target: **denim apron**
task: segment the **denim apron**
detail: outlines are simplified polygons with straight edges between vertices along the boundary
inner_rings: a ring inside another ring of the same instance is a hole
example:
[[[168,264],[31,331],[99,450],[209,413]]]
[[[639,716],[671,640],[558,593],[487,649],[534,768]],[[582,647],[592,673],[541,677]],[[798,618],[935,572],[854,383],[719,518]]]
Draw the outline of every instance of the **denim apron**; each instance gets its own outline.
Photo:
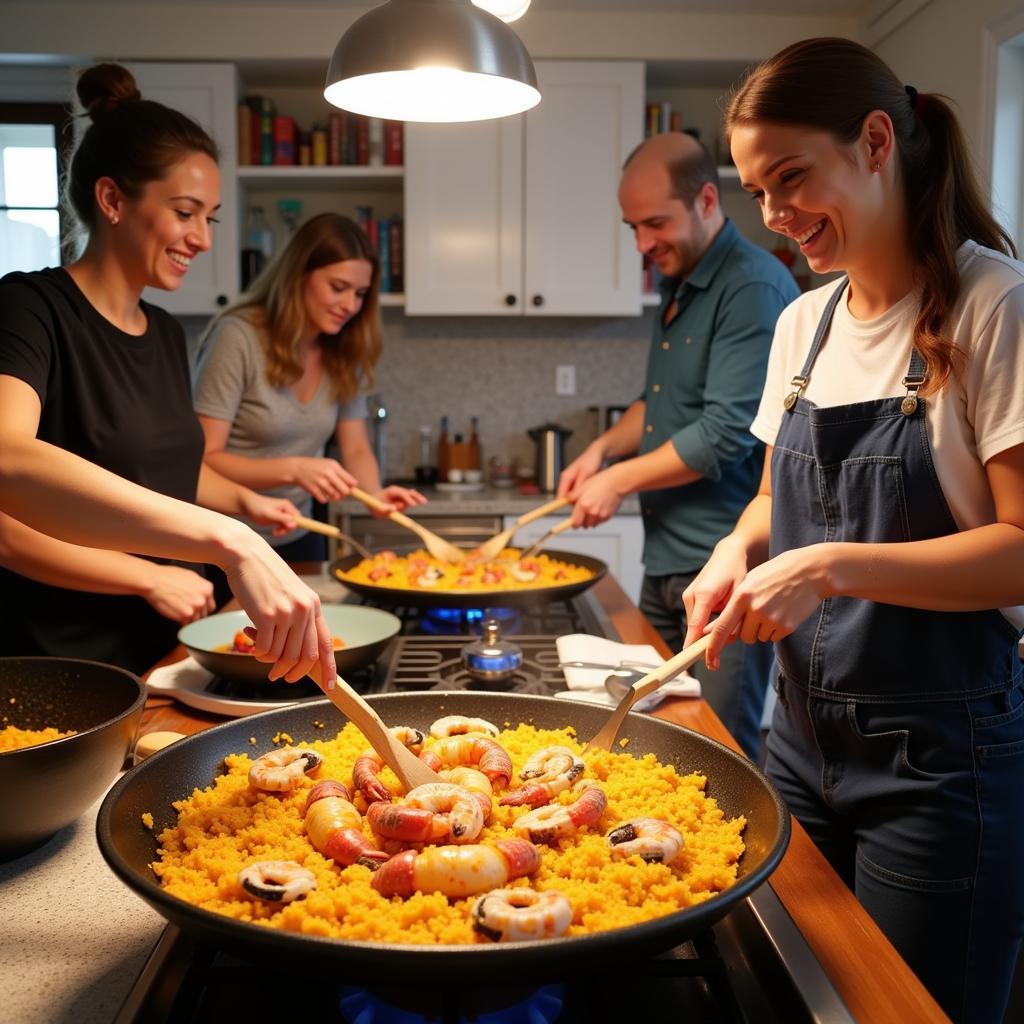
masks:
[[[1000,1021],[1024,928],[1024,707],[1016,631],[998,610],[954,613],[926,611],[846,597],[832,597],[776,647],[778,699],[768,742],[767,770],[797,818],[943,1008],[956,1021]],[[801,372],[794,380],[773,452],[770,555],[820,542],[902,543],[953,534],[958,530],[936,475],[925,424],[924,361],[914,349],[904,382],[907,395],[820,409],[801,396],[846,285],[845,279],[826,306]]]

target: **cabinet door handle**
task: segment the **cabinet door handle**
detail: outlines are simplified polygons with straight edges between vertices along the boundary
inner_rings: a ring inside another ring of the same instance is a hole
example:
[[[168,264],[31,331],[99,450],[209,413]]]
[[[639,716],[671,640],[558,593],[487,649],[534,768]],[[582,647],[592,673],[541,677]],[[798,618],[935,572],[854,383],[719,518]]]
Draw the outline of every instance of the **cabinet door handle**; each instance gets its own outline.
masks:
[[[515,295],[510,293],[505,296],[505,304],[510,307],[516,305],[517,299]]]
[[[544,301],[543,296],[539,294],[535,294],[532,298],[532,303],[535,307],[539,307],[543,305]]]
[[[221,307],[223,307],[227,305],[229,301],[227,295],[221,294],[216,297],[216,304]]]

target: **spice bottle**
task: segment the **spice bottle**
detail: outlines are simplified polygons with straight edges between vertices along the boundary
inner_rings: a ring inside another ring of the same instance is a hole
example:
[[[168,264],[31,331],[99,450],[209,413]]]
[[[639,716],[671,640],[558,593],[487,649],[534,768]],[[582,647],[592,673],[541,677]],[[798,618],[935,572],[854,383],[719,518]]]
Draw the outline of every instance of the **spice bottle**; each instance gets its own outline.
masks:
[[[469,446],[468,469],[481,469],[481,455],[480,442],[478,432],[478,417],[475,416],[471,418],[471,431],[469,439]]]

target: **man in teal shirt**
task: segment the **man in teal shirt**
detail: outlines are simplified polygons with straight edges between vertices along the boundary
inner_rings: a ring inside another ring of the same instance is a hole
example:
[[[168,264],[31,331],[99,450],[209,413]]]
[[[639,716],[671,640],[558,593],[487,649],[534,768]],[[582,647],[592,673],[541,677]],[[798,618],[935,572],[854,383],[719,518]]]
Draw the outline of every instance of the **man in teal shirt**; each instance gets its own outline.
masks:
[[[764,450],[749,430],[760,400],[776,319],[799,292],[791,274],[775,256],[743,239],[721,210],[716,166],[702,143],[683,133],[668,133],[648,139],[626,160],[618,194],[624,220],[633,229],[639,251],[652,260],[662,277],[662,303],[654,326],[643,395],[562,474],[558,493],[575,500],[574,523],[594,526],[614,515],[624,495],[639,491],[645,528],[644,583],[639,606],[672,650],[680,650],[686,629],[681,596],[721,538],[729,533],[759,486]],[[708,673],[702,663],[691,670],[702,681],[703,694],[742,748],[756,760],[760,739],[760,719],[773,659],[770,644],[735,644],[723,651],[719,672]],[[622,459],[604,469],[607,459]]]

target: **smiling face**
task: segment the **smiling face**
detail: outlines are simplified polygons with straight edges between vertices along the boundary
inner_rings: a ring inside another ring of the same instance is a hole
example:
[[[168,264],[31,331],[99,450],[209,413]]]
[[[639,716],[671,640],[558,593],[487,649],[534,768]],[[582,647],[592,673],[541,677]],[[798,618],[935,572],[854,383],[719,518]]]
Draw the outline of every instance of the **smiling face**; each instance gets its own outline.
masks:
[[[361,311],[366,296],[370,290],[372,279],[372,267],[369,261],[361,259],[350,259],[323,266],[304,275],[302,290],[308,329],[317,334],[335,335]]]
[[[705,189],[714,194],[714,187],[706,184],[690,207],[674,194],[668,169],[663,163],[637,158],[624,171],[618,194],[623,221],[633,230],[638,251],[651,259],[660,274],[669,277],[683,277],[692,270],[709,246],[720,224],[716,218],[718,209],[717,198],[709,208]]]
[[[880,230],[886,211],[886,197],[877,168],[870,165],[872,150],[868,140],[842,146],[827,132],[800,127],[767,123],[744,123],[732,129],[731,150],[743,187],[760,205],[766,227],[795,241],[814,272],[847,271],[868,265],[879,256],[875,249],[888,233]]]
[[[210,248],[212,241],[211,225],[216,221],[213,215],[220,205],[220,173],[214,160],[204,153],[191,153],[171,167],[165,177],[146,184],[141,195],[136,200],[120,196],[117,212],[118,220],[114,235],[122,259],[142,285],[173,291],[179,287],[194,256]]]

